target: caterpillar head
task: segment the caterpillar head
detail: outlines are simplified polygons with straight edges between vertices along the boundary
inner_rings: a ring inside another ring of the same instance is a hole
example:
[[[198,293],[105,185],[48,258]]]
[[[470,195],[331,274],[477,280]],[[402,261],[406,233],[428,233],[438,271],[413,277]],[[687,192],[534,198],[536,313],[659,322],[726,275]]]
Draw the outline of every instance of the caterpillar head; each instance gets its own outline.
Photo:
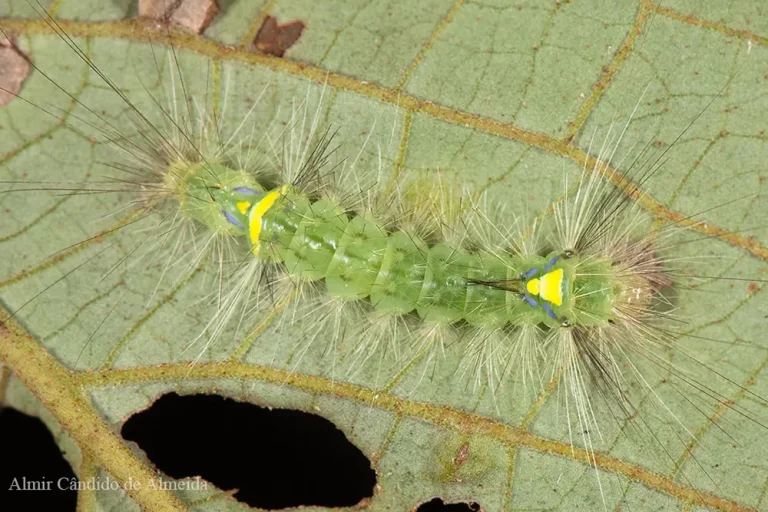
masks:
[[[246,214],[253,203],[258,201],[265,192],[264,188],[256,182],[252,174],[243,171],[235,170],[218,163],[189,163],[182,160],[170,166],[164,180],[164,189],[178,201],[182,215],[189,219],[199,222],[215,232],[236,236],[246,236]]]
[[[614,307],[625,285],[619,281],[610,259],[591,256],[582,256],[570,251],[550,253],[520,275],[522,300],[538,312],[541,323],[550,327],[593,326],[605,324],[611,320]]]

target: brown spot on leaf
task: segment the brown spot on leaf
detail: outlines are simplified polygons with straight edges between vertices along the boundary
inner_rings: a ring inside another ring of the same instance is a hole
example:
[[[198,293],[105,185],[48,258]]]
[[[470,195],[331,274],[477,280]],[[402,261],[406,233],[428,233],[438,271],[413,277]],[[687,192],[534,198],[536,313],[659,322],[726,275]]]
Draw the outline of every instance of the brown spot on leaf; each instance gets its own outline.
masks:
[[[260,52],[273,55],[278,57],[282,57],[287,49],[289,49],[300,37],[306,25],[301,21],[295,20],[285,24],[279,25],[277,19],[272,16],[268,16],[260,28],[253,43],[254,48]]]
[[[167,19],[167,13],[173,11],[177,0],[140,0],[138,10],[139,16],[162,20]]]
[[[19,92],[24,81],[28,75],[30,70],[30,65],[26,57],[11,41],[0,35],[0,107],[6,106]]]
[[[458,454],[454,459],[454,464],[458,470],[465,461],[469,458],[469,444],[465,442],[461,446]]]
[[[218,13],[219,9],[217,0],[139,0],[139,16],[150,18],[182,27],[198,34],[203,33]]]
[[[185,0],[173,14],[170,21],[175,24],[189,29],[199,34],[203,32],[210,24],[218,13],[219,8],[216,0]]]

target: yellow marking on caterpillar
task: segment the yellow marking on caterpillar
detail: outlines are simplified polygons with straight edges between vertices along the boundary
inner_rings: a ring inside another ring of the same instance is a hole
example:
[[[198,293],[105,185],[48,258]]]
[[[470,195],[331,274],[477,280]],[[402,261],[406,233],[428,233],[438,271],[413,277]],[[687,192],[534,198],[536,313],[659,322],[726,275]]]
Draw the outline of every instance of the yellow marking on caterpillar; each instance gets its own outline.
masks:
[[[259,238],[262,227],[262,221],[264,216],[277,200],[286,195],[290,185],[283,185],[278,189],[268,193],[257,203],[252,208],[249,215],[249,234],[250,240],[253,245],[253,254],[258,255],[260,247],[260,242]]]
[[[239,210],[241,214],[245,215],[252,203],[248,201],[240,201],[235,204],[237,209]]]
[[[529,280],[526,284],[526,289],[531,295],[538,296],[556,306],[562,306],[562,296],[563,268],[548,273],[539,278]]]
[[[561,268],[548,273],[541,277],[541,287],[540,296],[545,300],[557,306],[562,305],[562,295],[563,269]]]

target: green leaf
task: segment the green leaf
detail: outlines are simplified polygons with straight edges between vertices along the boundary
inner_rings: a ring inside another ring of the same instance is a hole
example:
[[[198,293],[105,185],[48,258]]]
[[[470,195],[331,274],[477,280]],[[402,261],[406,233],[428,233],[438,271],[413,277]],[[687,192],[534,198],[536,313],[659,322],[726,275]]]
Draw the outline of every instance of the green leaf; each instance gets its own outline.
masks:
[[[260,404],[313,411],[334,422],[374,462],[379,484],[370,510],[409,510],[432,498],[479,503],[487,511],[546,509],[575,510],[763,509],[766,477],[765,411],[767,348],[763,333],[768,304],[758,280],[766,278],[767,232],[756,229],[768,215],[764,163],[767,158],[765,82],[768,24],[757,1],[725,6],[682,0],[658,6],[647,1],[585,2],[390,0],[386,2],[283,0],[227,2],[203,38],[173,32],[171,53],[163,31],[132,21],[131,2],[58,0],[47,4],[79,47],[156,123],[163,120],[148,92],[164,103],[169,95],[169,70],[180,65],[188,92],[203,108],[215,108],[228,130],[236,127],[264,90],[250,120],[259,128],[287,120],[294,104],[306,98],[311,113],[319,103],[321,125],[339,127],[339,155],[360,156],[356,168],[392,173],[441,169],[453,173],[514,213],[538,215],[563,194],[564,177],[575,183],[588,155],[596,156],[609,133],[619,134],[632,116],[611,165],[624,172],[647,144],[662,151],[665,163],[635,199],[658,220],[691,226],[670,250],[697,279],[695,288],[676,290],[673,328],[685,333],[663,357],[701,387],[699,394],[643,360],[650,388],[636,388],[638,411],[628,420],[612,417],[599,397],[592,398],[601,433],[592,430],[596,468],[589,465],[581,432],[569,432],[563,400],[568,391],[553,385],[542,392],[511,378],[494,398],[488,390],[474,391],[456,376],[460,351],[454,346],[433,367],[423,360],[399,374],[385,364],[350,375],[319,338],[301,358],[297,343],[310,327],[270,317],[248,318],[238,333],[233,326],[190,368],[200,346],[184,351],[209,321],[215,308],[203,299],[215,288],[215,270],[174,265],[164,275],[165,261],[131,252],[147,238],[140,230],[112,230],[129,212],[122,208],[130,194],[64,195],[48,191],[0,194],[0,299],[7,313],[22,307],[0,335],[4,365],[0,388],[6,403],[44,417],[81,478],[142,464],[133,448],[114,454],[103,449],[112,440],[108,427],[89,437],[83,421],[104,422],[116,432],[123,420],[167,391],[215,392]],[[96,140],[97,131],[82,122],[90,114],[57,86],[124,131],[132,131],[128,106],[27,6],[15,1],[0,4],[0,22],[37,66],[16,100],[0,111],[0,180],[99,183],[115,153]],[[255,53],[249,46],[267,14],[284,23],[299,19],[307,28],[282,59]],[[135,510],[153,498],[116,491],[81,491],[85,510]],[[223,492],[179,493],[179,498],[194,510],[245,510]],[[106,235],[77,246],[99,232]]]

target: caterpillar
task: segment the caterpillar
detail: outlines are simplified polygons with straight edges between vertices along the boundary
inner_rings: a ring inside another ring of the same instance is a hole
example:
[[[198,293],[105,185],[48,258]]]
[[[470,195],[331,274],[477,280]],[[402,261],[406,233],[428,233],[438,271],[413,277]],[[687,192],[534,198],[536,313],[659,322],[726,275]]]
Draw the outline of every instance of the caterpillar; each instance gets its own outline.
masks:
[[[579,201],[572,205],[585,219],[571,227],[565,209],[559,226],[565,239],[573,242],[547,254],[524,253],[486,248],[473,250],[440,242],[429,244],[413,227],[403,229],[404,214],[398,216],[399,223],[389,228],[365,212],[355,212],[325,197],[314,197],[306,190],[323,189],[302,172],[292,181],[267,190],[246,171],[197,163],[191,166],[177,164],[167,176],[179,183],[171,185],[184,214],[215,231],[228,230],[247,239],[258,265],[275,262],[291,281],[302,283],[321,281],[328,297],[342,303],[365,302],[375,318],[415,316],[414,320],[432,325],[462,324],[491,331],[509,327],[548,333],[532,343],[544,344],[552,329],[565,328],[587,339],[621,319],[640,321],[651,312],[650,305],[666,279],[660,261],[654,258],[648,239],[627,240],[628,229],[616,227],[616,214],[625,199],[611,191],[609,198],[597,199],[588,191],[601,188],[589,178]],[[327,141],[315,148],[305,169],[315,174],[315,161],[322,158]],[[249,289],[251,270],[236,278]],[[598,217],[603,210],[613,213],[602,220]],[[591,233],[614,235],[603,240]],[[514,335],[506,343],[514,346]]]
[[[31,272],[12,264],[2,282],[4,307],[69,368],[111,370],[191,360],[190,372],[225,353],[245,351],[248,363],[285,369],[285,374],[317,374],[333,383],[348,381],[416,403],[435,402],[471,411],[473,401],[489,400],[479,411],[506,424],[526,423],[519,411],[563,407],[566,419],[549,410],[533,428],[542,437],[563,440],[590,472],[590,483],[607,509],[614,492],[603,487],[616,432],[626,428],[634,445],[649,453],[640,462],[657,470],[691,455],[704,419],[730,435],[739,426],[721,425],[719,414],[730,414],[762,432],[761,394],[747,380],[732,376],[715,357],[699,356],[699,346],[724,340],[675,328],[702,314],[688,311],[699,299],[678,305],[676,297],[708,281],[723,287],[744,278],[759,298],[758,271],[687,274],[682,265],[711,266],[707,258],[683,253],[703,238],[679,226],[699,227],[698,214],[686,215],[659,227],[638,206],[646,197],[636,187],[652,186],[676,143],[655,154],[650,144],[636,157],[612,164],[635,115],[597,149],[594,161],[561,180],[562,169],[549,162],[560,200],[549,197],[545,178],[533,177],[533,195],[553,210],[539,222],[497,211],[506,197],[465,194],[447,171],[434,164],[415,178],[385,170],[384,159],[396,160],[389,146],[369,153],[370,119],[355,125],[354,116],[327,114],[322,91],[314,101],[297,82],[274,75],[250,89],[260,95],[233,115],[229,97],[208,76],[209,65],[177,52],[171,37],[167,66],[155,58],[159,41],[144,48],[148,76],[119,87],[88,52],[88,45],[77,44],[49,18],[45,30],[81,58],[86,72],[104,80],[88,97],[66,93],[52,111],[22,90],[10,107],[48,117],[117,151],[107,158],[107,178],[95,182],[76,164],[74,176],[53,180],[41,165],[5,164],[3,174],[8,195],[33,206],[8,201],[10,215],[2,243],[20,260],[30,249],[20,243],[50,210],[65,209],[73,196],[104,212],[107,222],[89,213],[98,229],[62,232],[74,240],[39,237]],[[694,457],[693,468],[682,472],[681,482],[652,484],[677,498],[724,508],[720,495],[741,499],[720,487],[709,493],[709,471]],[[59,277],[32,283],[29,278],[59,268],[81,304],[62,292]],[[179,318],[170,334],[152,316],[165,307]],[[745,359],[760,353],[761,344],[735,342],[727,345]],[[150,349],[158,331],[172,354],[168,357]],[[85,329],[77,326],[81,308],[98,320]],[[339,352],[352,366],[351,375],[335,372]],[[346,147],[338,140],[357,128],[364,133]],[[44,53],[31,50],[32,62],[41,76]],[[146,90],[153,79],[168,87],[156,96]],[[77,349],[62,347],[61,338],[82,340]],[[80,109],[73,116],[55,110],[72,103]],[[201,73],[183,73],[186,57]],[[191,93],[192,78],[205,91],[198,97]],[[280,113],[264,97],[290,106]],[[273,313],[278,315],[271,330],[261,331]],[[39,319],[41,310],[55,317],[49,325]],[[91,242],[112,237],[119,242],[102,246]],[[172,304],[177,294],[186,292],[185,305]],[[66,194],[50,203],[49,190]],[[620,462],[639,456],[620,451]],[[147,94],[126,95],[133,85]],[[64,73],[52,83],[65,87]],[[82,218],[82,207],[67,218]],[[730,403],[734,393],[745,400]]]

